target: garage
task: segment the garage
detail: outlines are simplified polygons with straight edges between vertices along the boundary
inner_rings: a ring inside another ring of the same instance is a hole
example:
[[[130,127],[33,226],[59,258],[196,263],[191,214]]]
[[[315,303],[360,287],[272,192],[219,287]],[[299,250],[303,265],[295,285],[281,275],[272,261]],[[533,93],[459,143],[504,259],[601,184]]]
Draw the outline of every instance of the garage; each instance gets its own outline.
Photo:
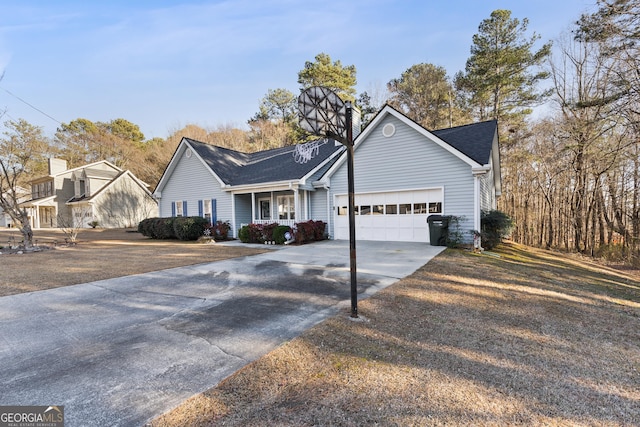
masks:
[[[429,242],[427,217],[432,214],[441,214],[443,210],[443,188],[391,192],[382,192],[355,194],[356,240],[390,241]],[[348,194],[335,195],[334,227],[336,240],[349,240]]]

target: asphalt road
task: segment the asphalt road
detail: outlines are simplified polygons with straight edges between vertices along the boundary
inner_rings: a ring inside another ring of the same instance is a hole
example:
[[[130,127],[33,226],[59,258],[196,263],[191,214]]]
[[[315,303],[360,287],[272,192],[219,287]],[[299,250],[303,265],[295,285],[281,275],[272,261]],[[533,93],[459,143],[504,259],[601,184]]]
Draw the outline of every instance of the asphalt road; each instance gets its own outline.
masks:
[[[0,298],[0,405],[64,405],[66,426],[139,426],[174,407],[187,398],[212,387],[237,370],[328,317],[341,312],[348,316],[350,305],[349,243],[344,241],[327,241],[302,246],[280,247],[264,254],[137,275]],[[416,243],[378,242],[358,242],[357,248],[359,301],[418,269],[445,248]]]

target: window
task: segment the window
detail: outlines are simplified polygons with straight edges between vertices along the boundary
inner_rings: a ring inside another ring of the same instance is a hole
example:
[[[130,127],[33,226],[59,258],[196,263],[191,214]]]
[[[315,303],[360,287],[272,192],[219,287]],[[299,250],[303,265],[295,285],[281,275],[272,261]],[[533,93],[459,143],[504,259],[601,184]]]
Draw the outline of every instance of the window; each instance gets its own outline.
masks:
[[[175,216],[178,217],[182,217],[183,215],[183,202],[181,201],[176,201],[175,204]]]
[[[442,211],[442,203],[440,202],[430,202],[429,205],[429,213],[441,213]]]
[[[295,220],[295,200],[293,195],[288,195],[284,196],[277,196],[278,212],[278,218],[285,220]]]
[[[338,207],[338,215],[348,215],[348,207],[346,206],[342,206]]]
[[[390,204],[385,206],[385,213],[388,215],[396,215],[398,212],[398,205],[394,204],[392,205]]]
[[[399,213],[402,214],[411,214],[412,209],[412,205],[410,204],[400,204],[399,207]]]
[[[426,214],[427,212],[427,204],[425,203],[414,203],[413,208],[413,213],[416,214]]]
[[[380,215],[384,213],[384,205],[373,205],[372,208],[372,213],[375,215]]]
[[[360,215],[370,215],[372,210],[370,205],[363,205],[361,206],[360,207]]]
[[[211,222],[212,214],[211,205],[211,201],[210,199],[207,199],[203,200],[203,214],[204,218],[205,218]]]

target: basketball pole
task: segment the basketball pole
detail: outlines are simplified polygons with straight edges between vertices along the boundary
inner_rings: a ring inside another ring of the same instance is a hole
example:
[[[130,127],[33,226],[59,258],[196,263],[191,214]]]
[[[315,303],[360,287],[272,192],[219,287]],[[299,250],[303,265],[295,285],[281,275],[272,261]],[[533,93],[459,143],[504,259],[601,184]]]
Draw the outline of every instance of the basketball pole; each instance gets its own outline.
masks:
[[[350,264],[351,286],[351,318],[358,318],[357,297],[357,273],[356,250],[355,213],[355,196],[354,173],[354,151],[352,121],[352,105],[350,101],[345,102],[346,110],[346,125],[347,143],[345,144],[347,148],[348,202],[350,250]]]

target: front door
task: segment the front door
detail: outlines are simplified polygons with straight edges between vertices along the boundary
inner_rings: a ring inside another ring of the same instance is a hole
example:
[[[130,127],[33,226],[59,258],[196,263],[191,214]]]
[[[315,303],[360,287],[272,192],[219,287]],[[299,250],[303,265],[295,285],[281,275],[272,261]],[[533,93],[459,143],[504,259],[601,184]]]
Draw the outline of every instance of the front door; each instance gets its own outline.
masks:
[[[259,200],[260,216],[259,220],[271,220],[271,214],[270,199],[261,199]]]

